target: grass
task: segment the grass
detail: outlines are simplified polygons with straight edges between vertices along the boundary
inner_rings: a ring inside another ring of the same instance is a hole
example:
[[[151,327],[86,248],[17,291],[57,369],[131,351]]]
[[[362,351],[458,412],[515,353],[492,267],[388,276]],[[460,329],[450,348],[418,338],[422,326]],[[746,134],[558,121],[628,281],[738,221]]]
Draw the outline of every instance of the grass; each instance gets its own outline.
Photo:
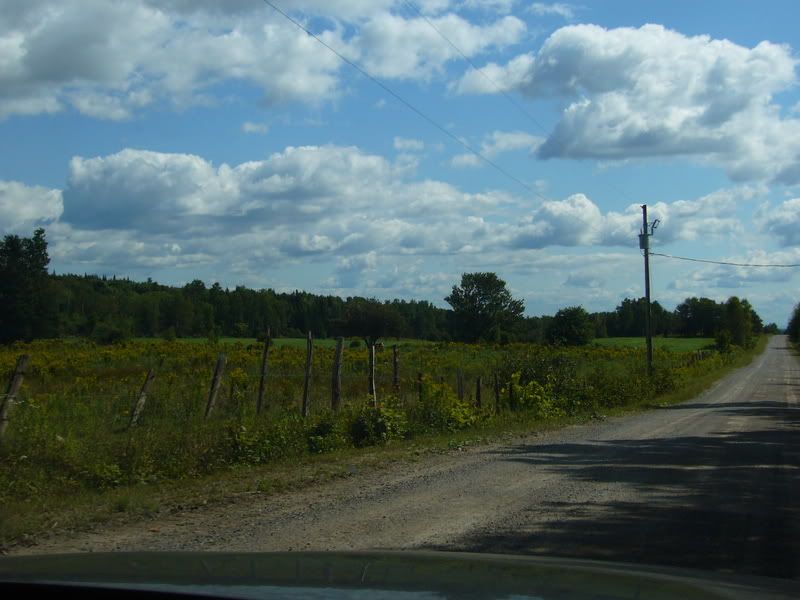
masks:
[[[35,501],[19,498],[6,504],[0,514],[0,544],[24,543],[51,531],[85,529],[99,523],[127,523],[180,511],[198,509],[206,505],[231,502],[244,495],[270,495],[352,475],[359,472],[388,469],[399,462],[419,461],[427,455],[446,452],[469,446],[514,439],[538,431],[551,430],[597,418],[598,411],[585,411],[575,415],[542,420],[533,414],[524,412],[506,412],[478,426],[454,432],[420,434],[406,440],[392,440],[389,444],[358,449],[344,446],[321,454],[293,455],[255,466],[235,465],[205,475],[172,480],[161,480],[100,490],[85,489],[68,495],[42,490],[46,497],[37,497]],[[693,398],[729,372],[746,364],[766,346],[767,338],[763,336],[755,348],[740,354],[727,365],[697,372],[674,391],[654,399],[601,409],[603,415],[612,416],[674,404]]]
[[[654,348],[678,352],[686,352],[695,351],[707,348],[714,345],[714,338],[693,338],[671,337],[654,337],[653,342]],[[647,340],[643,337],[611,337],[609,338],[598,338],[594,340],[593,344],[603,347],[615,347],[613,348],[625,347],[644,348]]]

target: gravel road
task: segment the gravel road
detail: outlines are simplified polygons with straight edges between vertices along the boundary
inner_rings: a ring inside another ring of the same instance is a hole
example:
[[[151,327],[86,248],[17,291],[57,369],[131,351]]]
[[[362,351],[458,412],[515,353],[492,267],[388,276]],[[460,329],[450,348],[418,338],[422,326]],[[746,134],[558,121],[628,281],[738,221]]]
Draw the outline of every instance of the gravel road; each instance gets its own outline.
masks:
[[[364,473],[302,491],[267,497],[252,495],[230,505],[173,515],[148,523],[89,533],[70,539],[54,539],[20,551],[25,553],[118,550],[208,550],[253,551],[382,549],[421,548],[579,557],[795,578],[800,578],[800,510],[797,503],[800,490],[800,364],[783,336],[774,336],[765,353],[691,402],[525,438],[520,443],[488,446],[431,457],[417,463],[405,463],[390,471]]]

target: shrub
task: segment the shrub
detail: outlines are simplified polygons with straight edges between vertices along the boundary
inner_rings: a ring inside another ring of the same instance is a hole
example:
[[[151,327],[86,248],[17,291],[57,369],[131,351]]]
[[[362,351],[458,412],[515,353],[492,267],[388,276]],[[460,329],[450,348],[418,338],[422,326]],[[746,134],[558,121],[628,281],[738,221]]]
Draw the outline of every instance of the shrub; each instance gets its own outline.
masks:
[[[423,382],[423,394],[421,400],[416,403],[411,412],[414,421],[421,430],[438,432],[445,431],[453,431],[466,428],[474,424],[477,420],[477,414],[475,408],[469,404],[459,400],[451,389],[446,385],[432,382],[428,379]]]
[[[349,428],[351,440],[356,447],[362,447],[381,444],[405,437],[408,432],[408,423],[406,415],[403,410],[385,404],[374,407],[363,407],[354,417]]]
[[[344,419],[338,419],[332,414],[328,414],[321,418],[319,422],[310,429],[308,436],[308,448],[311,453],[322,453],[345,447],[349,445],[349,440],[346,429],[343,425]]]

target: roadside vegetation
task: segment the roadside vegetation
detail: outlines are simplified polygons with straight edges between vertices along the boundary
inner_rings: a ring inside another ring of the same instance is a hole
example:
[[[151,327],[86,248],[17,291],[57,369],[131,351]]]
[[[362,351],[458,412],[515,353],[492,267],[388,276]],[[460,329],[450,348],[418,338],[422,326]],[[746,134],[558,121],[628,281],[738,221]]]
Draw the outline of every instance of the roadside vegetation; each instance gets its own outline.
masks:
[[[288,346],[272,348],[266,410],[256,415],[255,402],[261,352],[260,345],[227,344],[228,365],[214,413],[204,417],[205,402],[219,344],[154,341],[98,346],[90,342],[42,341],[0,347],[0,369],[9,374],[19,353],[29,353],[32,359],[23,389],[11,411],[0,463],[0,536],[6,543],[62,523],[68,510],[74,523],[157,504],[166,487],[216,481],[244,468],[260,470],[255,491],[269,492],[287,484],[286,465],[315,464],[317,455],[350,456],[361,448],[397,448],[430,443],[436,446],[508,432],[554,426],[669,401],[702,381],[706,384],[756,351],[734,347],[725,353],[714,350],[684,352],[656,349],[654,377],[646,377],[643,352],[640,348],[555,347],[528,345],[409,344],[400,346],[400,392],[392,386],[391,351],[377,353],[377,403],[371,404],[367,394],[368,349],[345,348],[342,376],[343,404],[337,412],[331,411],[330,386],[333,349],[319,346],[314,352],[310,415],[303,419],[299,409],[302,393],[305,350]],[[128,426],[139,388],[149,367],[157,373],[139,424]],[[273,483],[263,471],[272,465],[282,472]],[[481,401],[478,407],[477,378],[481,376]],[[76,512],[75,504],[93,508]]]

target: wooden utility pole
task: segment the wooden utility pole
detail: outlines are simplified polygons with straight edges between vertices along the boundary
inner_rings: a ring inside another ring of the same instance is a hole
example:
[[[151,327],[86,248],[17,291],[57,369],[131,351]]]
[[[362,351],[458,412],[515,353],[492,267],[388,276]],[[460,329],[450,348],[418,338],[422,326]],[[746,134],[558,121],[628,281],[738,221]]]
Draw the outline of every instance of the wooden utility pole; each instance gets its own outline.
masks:
[[[647,204],[641,205],[643,222],[641,233],[639,237],[640,243],[640,249],[643,250],[644,259],[645,281],[645,297],[646,301],[645,312],[645,329],[647,353],[647,370],[648,376],[652,375],[653,365],[652,331],[651,324],[651,303],[650,280],[649,257],[649,239],[652,234],[647,218]],[[653,229],[656,227],[654,223]]]

